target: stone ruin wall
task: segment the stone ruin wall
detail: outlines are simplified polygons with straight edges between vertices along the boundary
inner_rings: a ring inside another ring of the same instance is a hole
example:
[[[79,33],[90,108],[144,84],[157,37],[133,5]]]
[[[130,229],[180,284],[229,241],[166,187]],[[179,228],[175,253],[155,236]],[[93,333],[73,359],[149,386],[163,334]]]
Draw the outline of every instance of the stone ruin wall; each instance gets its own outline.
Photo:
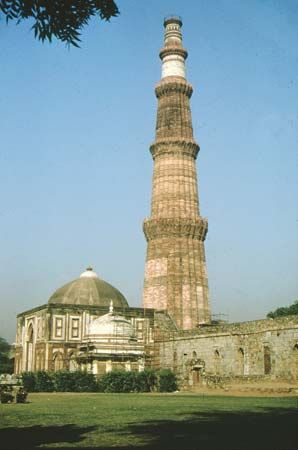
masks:
[[[217,376],[222,379],[271,379],[298,380],[298,317],[292,316],[281,318],[202,327],[197,330],[187,331],[170,331],[168,325],[165,331],[160,330],[155,345],[155,367],[170,368],[177,374],[181,384],[185,386],[195,384],[210,376]]]

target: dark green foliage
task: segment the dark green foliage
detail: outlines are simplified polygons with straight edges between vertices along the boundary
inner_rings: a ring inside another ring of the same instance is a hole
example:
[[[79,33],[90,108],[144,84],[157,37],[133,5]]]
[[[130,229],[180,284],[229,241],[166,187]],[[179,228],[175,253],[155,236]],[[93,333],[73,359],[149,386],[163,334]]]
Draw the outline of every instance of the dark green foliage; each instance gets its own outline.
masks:
[[[158,381],[158,377],[156,372],[152,370],[146,370],[142,372],[113,371],[106,374],[101,377],[99,381],[99,390],[102,392],[126,393],[131,392],[150,392],[156,390],[157,385]]]
[[[176,376],[175,375],[172,371],[168,369],[163,369],[165,370],[161,370],[158,374],[159,384],[159,391],[162,392],[173,392],[177,390],[178,389]]]
[[[10,358],[9,355],[11,348],[10,344],[4,339],[5,338],[0,337],[0,374],[4,373],[7,374],[12,374],[13,372],[13,359]]]
[[[61,392],[76,392],[75,378],[74,374],[76,373],[74,372],[70,372],[62,370],[55,372],[52,375],[52,376],[54,380],[55,388],[56,391]]]
[[[53,372],[40,371],[36,372],[22,372],[22,378],[24,389],[29,392],[98,392],[98,386],[97,381],[94,375],[83,371],[70,372],[62,370],[61,371]]]
[[[97,382],[95,376],[84,371],[78,371],[70,372],[61,370],[53,373],[52,375],[54,380],[55,388],[56,392],[94,392],[98,391]]]
[[[23,372],[22,375],[22,380],[24,388],[27,392],[35,392],[36,390],[36,374],[33,372]]]
[[[136,390],[138,392],[151,392],[155,390],[157,385],[157,381],[158,381],[156,372],[152,370],[147,369],[137,374],[135,382]]]
[[[23,388],[19,388],[18,392],[16,394],[16,403],[26,403],[27,396],[28,394]]]
[[[14,397],[12,393],[8,390],[1,390],[0,393],[0,402],[4,404],[13,402],[14,401]]]
[[[53,392],[55,388],[53,377],[51,373],[44,371],[39,371],[35,373],[35,391],[38,392]]]
[[[162,392],[171,392],[177,390],[177,384],[175,375],[169,370],[164,370],[157,372],[150,370],[146,370],[142,372],[114,371],[107,373],[98,379],[92,374],[82,371],[69,372],[69,371],[62,370],[55,372],[47,372],[43,371],[35,372],[22,372],[22,378],[24,389],[29,392],[104,392],[108,393],[151,392],[155,390]]]
[[[116,393],[127,392],[133,392],[135,389],[135,381],[136,375],[134,372],[118,371],[113,371],[108,373],[107,373],[101,377],[100,382],[100,389],[104,392],[112,392]]]
[[[275,318],[290,315],[298,315],[298,300],[295,300],[293,304],[287,307],[281,307],[277,308],[275,311],[267,313],[267,318]]]
[[[6,21],[15,20],[17,24],[26,19],[33,19],[34,21],[32,28],[34,31],[35,37],[42,41],[47,40],[51,42],[53,36],[69,45],[79,46],[81,29],[88,24],[91,18],[95,16],[101,19],[108,21],[111,17],[115,17],[120,13],[114,0],[0,0],[0,12],[6,17]]]

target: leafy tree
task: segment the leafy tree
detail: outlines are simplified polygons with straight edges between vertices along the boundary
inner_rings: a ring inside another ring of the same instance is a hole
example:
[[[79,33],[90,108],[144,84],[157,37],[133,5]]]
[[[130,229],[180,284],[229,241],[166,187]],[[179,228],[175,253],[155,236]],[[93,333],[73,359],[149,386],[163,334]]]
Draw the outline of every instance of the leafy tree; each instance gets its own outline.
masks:
[[[9,355],[10,353],[11,347],[10,345],[4,338],[0,337],[0,373],[13,373],[13,359],[11,359]]]
[[[280,307],[278,308],[274,311],[267,314],[267,318],[273,318],[290,315],[298,315],[298,301],[297,299],[294,303],[289,306],[284,307]]]
[[[53,36],[69,45],[73,45],[79,48],[80,37],[82,28],[87,25],[92,17],[96,16],[103,20],[109,21],[111,17],[115,17],[120,13],[114,0],[0,0],[0,13],[5,16],[7,23],[11,20],[19,23],[26,19],[33,19],[34,22],[32,28],[36,37],[43,42],[47,40],[51,42]]]

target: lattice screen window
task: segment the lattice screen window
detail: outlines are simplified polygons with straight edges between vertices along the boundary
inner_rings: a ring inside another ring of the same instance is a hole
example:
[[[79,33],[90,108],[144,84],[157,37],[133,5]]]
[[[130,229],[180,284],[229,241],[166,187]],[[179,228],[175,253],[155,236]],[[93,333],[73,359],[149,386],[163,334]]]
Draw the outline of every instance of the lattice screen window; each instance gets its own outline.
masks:
[[[79,337],[79,318],[72,318],[71,321],[71,336],[72,338],[76,338]]]

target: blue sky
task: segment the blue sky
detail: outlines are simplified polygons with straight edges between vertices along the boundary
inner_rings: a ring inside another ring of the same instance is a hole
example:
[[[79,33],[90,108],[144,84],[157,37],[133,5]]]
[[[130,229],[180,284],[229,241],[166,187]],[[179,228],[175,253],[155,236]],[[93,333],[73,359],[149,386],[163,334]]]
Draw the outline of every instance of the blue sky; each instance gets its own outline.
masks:
[[[265,317],[268,311],[298,298],[298,78],[298,3],[294,0],[220,0],[117,1],[122,15],[108,23],[92,22],[83,32],[81,49],[67,49],[62,43],[42,44],[34,39],[28,22],[18,26],[0,21],[1,96],[0,101],[0,224],[0,295],[1,301],[0,334],[12,342],[14,338],[16,313],[45,303],[56,288],[75,278],[90,264],[101,277],[122,291],[132,306],[141,306],[146,244],[142,231],[142,220],[150,214],[152,163],[149,146],[154,139],[156,104],[154,86],[160,78],[159,50],[163,39],[163,17],[172,13],[182,15],[184,44],[188,50],[187,75],[195,90],[191,102],[195,136],[201,147],[198,162],[201,214],[210,220],[206,248],[212,312],[227,314],[230,321],[251,320]]]

